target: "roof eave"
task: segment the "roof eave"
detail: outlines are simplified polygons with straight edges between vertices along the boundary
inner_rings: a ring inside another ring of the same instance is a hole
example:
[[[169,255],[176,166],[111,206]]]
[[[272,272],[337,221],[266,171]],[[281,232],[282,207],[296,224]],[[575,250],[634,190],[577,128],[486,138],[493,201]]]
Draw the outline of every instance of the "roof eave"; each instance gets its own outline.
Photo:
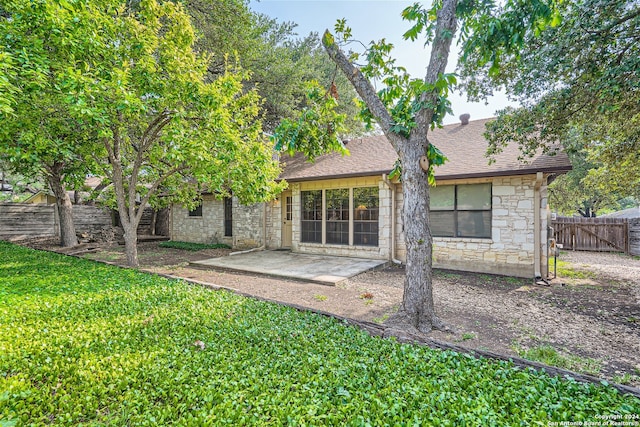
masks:
[[[436,174],[435,179],[440,180],[466,179],[479,178],[484,178],[508,176],[517,176],[534,174],[538,172],[549,173],[565,173],[571,170],[571,166],[560,166],[558,167],[538,168],[514,170],[509,170],[480,173],[455,174],[441,175]],[[357,173],[352,173],[335,175],[315,176],[310,177],[280,178],[278,180],[285,180],[288,182],[303,182],[323,180],[354,178],[368,176],[376,176],[384,174],[389,174],[391,170],[381,170],[379,171],[372,171]]]

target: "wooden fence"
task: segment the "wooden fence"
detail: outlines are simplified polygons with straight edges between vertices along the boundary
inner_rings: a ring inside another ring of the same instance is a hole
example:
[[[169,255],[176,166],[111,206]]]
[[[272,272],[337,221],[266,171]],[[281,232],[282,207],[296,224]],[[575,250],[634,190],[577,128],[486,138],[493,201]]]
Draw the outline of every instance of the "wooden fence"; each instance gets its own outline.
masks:
[[[640,218],[633,218],[628,220],[628,243],[629,249],[628,253],[632,255],[640,256]]]
[[[4,203],[0,205],[0,237],[7,239],[24,237],[55,236],[57,228],[57,216],[55,210],[55,206],[47,205],[24,204],[12,203]]]
[[[8,240],[35,237],[53,237],[59,235],[59,223],[56,205],[11,203],[0,203],[0,238]],[[86,205],[73,205],[73,211],[74,223],[77,233],[82,234],[86,233],[91,234],[101,233],[108,229],[114,228],[116,219],[110,209]],[[138,229],[138,234],[151,234],[150,230],[152,226],[153,210],[146,208]],[[165,223],[164,217],[168,215],[163,210],[159,216],[162,220],[160,226],[156,226],[156,234],[168,233],[168,227]]]
[[[13,239],[29,237],[59,236],[59,221],[55,205],[11,203],[1,203],[0,208],[0,237],[6,239]],[[105,227],[111,227],[113,222],[110,210],[93,206],[79,205],[73,205],[74,224],[78,233],[94,233]]]
[[[554,230],[554,237],[557,243],[562,245],[563,249],[575,250],[609,252],[621,252],[630,253],[630,234],[629,220],[624,218],[593,218],[571,217],[559,217],[550,223]],[[638,221],[637,237],[638,241],[634,247],[636,250],[640,244],[640,221]]]

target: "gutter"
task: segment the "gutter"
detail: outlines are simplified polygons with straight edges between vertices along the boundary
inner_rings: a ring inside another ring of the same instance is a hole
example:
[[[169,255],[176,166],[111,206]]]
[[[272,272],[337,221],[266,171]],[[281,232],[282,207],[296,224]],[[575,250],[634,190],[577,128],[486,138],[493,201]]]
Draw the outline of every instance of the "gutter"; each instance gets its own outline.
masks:
[[[536,172],[536,179],[534,189],[534,279],[537,281],[542,279],[541,270],[541,211],[540,189],[543,181],[543,172]]]
[[[391,216],[390,239],[390,249],[389,260],[398,265],[403,263],[395,257],[396,251],[396,185],[391,182],[388,178],[386,174],[382,174],[382,180],[387,186],[391,191]]]

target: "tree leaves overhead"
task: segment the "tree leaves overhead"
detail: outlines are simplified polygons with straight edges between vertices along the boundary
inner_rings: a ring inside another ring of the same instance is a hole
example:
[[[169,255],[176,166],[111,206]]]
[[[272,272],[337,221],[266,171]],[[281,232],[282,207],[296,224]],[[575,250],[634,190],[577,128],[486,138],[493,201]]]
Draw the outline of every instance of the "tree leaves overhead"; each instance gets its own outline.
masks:
[[[264,101],[262,106],[264,129],[271,133],[283,118],[296,120],[299,109],[304,108],[307,102],[306,84],[314,80],[328,88],[334,81],[345,100],[349,101],[357,96],[344,77],[336,74],[335,68],[321,47],[317,34],[301,35],[296,34],[296,24],[291,22],[280,22],[265,15],[253,12],[249,8],[249,2],[245,0],[185,0],[184,3],[200,36],[196,44],[197,51],[210,53],[213,57],[209,67],[210,76],[214,77],[224,72],[226,55],[237,56],[242,66],[251,73],[244,84],[247,89],[256,89]],[[353,119],[357,110],[352,102],[342,102],[338,108],[341,113],[347,113],[345,133],[357,134],[362,132],[362,124]]]
[[[328,91],[315,81],[307,84],[308,104],[301,110],[297,119],[283,119],[274,132],[274,139],[277,151],[285,151],[291,156],[298,152],[304,153],[311,162],[318,156],[335,151],[345,155],[348,151],[338,136],[345,131],[344,125],[345,115],[339,114],[336,110],[338,105],[336,97],[337,91],[334,84]]]
[[[35,168],[53,156],[56,168],[68,161],[79,178],[92,171],[112,182],[115,198],[110,205],[117,206],[125,233],[128,261],[135,266],[135,231],[145,205],[157,207],[174,202],[192,204],[199,198],[202,189],[223,195],[232,194],[245,204],[268,200],[284,187],[274,182],[281,170],[273,157],[273,146],[263,134],[260,112],[261,101],[257,92],[243,85],[249,74],[230,57],[223,55],[224,71],[214,76],[209,72],[210,54],[194,52],[196,35],[182,4],[166,1],[146,0],[130,3],[120,0],[93,0],[84,2],[13,0],[7,7],[14,19],[0,21],[0,35],[14,58],[17,75],[11,83],[19,89],[15,105],[16,119],[1,131],[14,156],[28,159]]]
[[[466,43],[460,69],[463,85],[472,98],[484,98],[497,89],[505,89],[512,98],[522,103],[522,108],[503,111],[489,133],[492,149],[499,149],[508,137],[516,138],[526,155],[532,154],[540,147],[547,148],[560,141],[565,141],[571,133],[577,132],[585,150],[605,167],[596,174],[603,178],[617,175],[618,187],[637,188],[640,183],[638,155],[640,151],[640,131],[637,125],[640,119],[640,3],[634,0],[582,0],[575,2],[534,2],[541,12],[538,19],[517,18],[521,12],[519,2],[510,2],[492,15],[489,22],[498,27],[506,22],[517,22],[520,28],[516,39],[506,40],[499,31],[479,32],[477,26],[467,26]]]

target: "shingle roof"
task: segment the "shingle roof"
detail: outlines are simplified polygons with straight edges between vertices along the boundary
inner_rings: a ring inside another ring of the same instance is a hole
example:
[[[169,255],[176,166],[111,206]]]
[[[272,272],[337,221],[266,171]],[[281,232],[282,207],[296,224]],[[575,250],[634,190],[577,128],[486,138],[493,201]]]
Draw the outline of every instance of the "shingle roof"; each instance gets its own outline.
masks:
[[[627,209],[606,214],[600,216],[600,217],[611,218],[640,218],[640,207],[633,207]]]
[[[517,160],[520,154],[517,144],[510,144],[499,154],[495,156],[495,162],[489,165],[485,154],[488,143],[484,137],[485,125],[490,119],[470,121],[468,125],[454,124],[429,132],[429,140],[450,159],[442,166],[436,168],[435,172],[438,179],[450,179],[530,174],[537,172],[565,172],[572,169],[567,155],[562,150],[553,156],[540,154],[525,162]],[[387,173],[392,169],[397,157],[395,150],[383,135],[351,140],[347,145],[351,155],[345,156],[334,153],[317,158],[314,163],[307,162],[303,156],[299,154],[293,157],[283,156],[282,161],[284,165],[281,178],[291,181],[302,181],[345,177],[377,175]]]

